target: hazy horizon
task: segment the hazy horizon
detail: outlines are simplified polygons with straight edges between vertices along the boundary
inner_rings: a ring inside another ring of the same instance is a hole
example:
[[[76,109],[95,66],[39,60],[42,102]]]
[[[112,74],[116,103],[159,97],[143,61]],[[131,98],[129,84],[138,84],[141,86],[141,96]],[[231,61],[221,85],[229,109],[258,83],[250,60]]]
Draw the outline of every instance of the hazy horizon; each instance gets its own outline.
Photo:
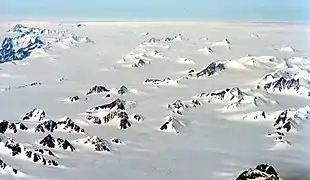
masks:
[[[0,15],[5,18],[23,18],[27,19],[32,18],[79,18],[102,19],[187,19],[210,20],[231,20],[288,21],[305,21],[309,19],[310,3],[306,0],[285,1],[277,0],[256,0],[252,1],[240,0],[236,0],[233,2],[226,0],[210,1],[206,2],[198,0],[189,1],[187,0],[172,0],[168,1],[160,0],[151,3],[146,1],[138,0],[127,1],[123,0],[117,0],[111,1],[101,0],[86,1],[78,2],[71,0],[64,1],[58,0],[49,1],[45,2],[37,0],[20,1],[12,0],[1,5],[0,10]]]

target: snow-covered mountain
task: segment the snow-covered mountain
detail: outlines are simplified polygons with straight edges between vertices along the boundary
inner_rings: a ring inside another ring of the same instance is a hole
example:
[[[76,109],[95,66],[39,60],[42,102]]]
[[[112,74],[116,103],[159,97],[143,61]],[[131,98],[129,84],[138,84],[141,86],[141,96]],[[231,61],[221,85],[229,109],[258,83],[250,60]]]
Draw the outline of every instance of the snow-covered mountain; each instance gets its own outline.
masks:
[[[3,41],[0,50],[0,63],[5,63],[3,62],[18,60],[22,60],[30,56],[33,51],[37,49],[43,48],[44,44],[40,38],[39,36],[27,34],[23,34],[14,38],[10,37],[6,37]]]
[[[2,133],[2,134],[7,132],[16,133],[19,131],[27,131],[28,129],[28,127],[24,124],[20,122],[18,123],[11,122],[4,120],[3,119],[1,123],[0,121],[0,133]]]
[[[45,166],[57,166],[59,165],[56,161],[51,159],[47,159],[43,156],[35,151],[29,150],[21,144],[17,143],[16,141],[11,138],[3,137],[1,137],[0,146],[1,150],[0,154],[4,155],[8,155],[13,157],[16,158],[20,158],[25,159],[29,161],[34,163],[38,163]]]
[[[247,170],[246,170],[239,175],[236,180],[281,180],[281,179],[278,174],[276,170],[271,166],[267,164],[261,164],[254,168],[250,168]]]
[[[280,92],[294,93],[300,95],[306,96],[310,96],[310,74],[308,71],[297,68],[287,68],[289,69],[284,69],[276,70],[275,72],[269,73],[260,79],[257,83],[257,88],[261,88],[267,91],[271,92],[275,92],[282,93]]]
[[[224,71],[226,69],[225,66],[225,62],[220,61],[216,61],[211,63],[206,67],[200,71],[196,73],[197,72],[189,72],[189,77],[194,77],[199,78],[205,76],[210,76],[222,71]]]
[[[246,89],[242,90],[237,87],[233,87],[235,88],[228,88],[214,92],[210,93],[201,93],[198,95],[196,97],[209,103],[216,103],[220,102],[220,103],[224,102],[226,104],[225,109],[232,109],[249,106],[258,107],[275,104],[278,104],[278,102],[272,99],[269,94],[263,93],[255,92],[249,89]]]
[[[18,24],[7,32],[8,25],[0,22],[0,39],[4,40],[0,48],[0,116],[0,179],[48,179],[133,179],[137,180],[152,179],[174,180],[187,179],[229,180],[233,179],[244,180],[310,180],[310,167],[307,161],[309,145],[309,121],[310,63],[304,31],[309,30],[309,24],[303,23],[221,22],[118,22],[81,22],[25,22]],[[259,164],[256,168],[249,168],[254,165]]]
[[[70,118],[68,117],[66,117],[61,120],[56,122],[57,121],[49,120],[45,121],[39,124],[35,127],[35,132],[40,132],[44,133],[47,132],[51,132],[51,133],[56,131],[74,133],[85,133],[85,130],[78,125]]]
[[[21,24],[16,24],[13,28],[9,29],[8,32],[17,33],[34,34],[38,34],[36,35],[43,34],[47,34],[56,33],[56,30],[52,30],[43,28],[33,27],[28,27]]]
[[[91,108],[87,111],[87,115],[85,118],[86,120],[91,121],[95,124],[99,124],[112,123],[119,127],[119,129],[121,129],[125,130],[132,126],[132,123],[137,122],[138,122],[144,119],[143,116],[137,114],[129,115],[127,111],[127,110],[135,107],[136,106],[136,102],[132,101],[125,101],[118,98],[113,101],[109,103]]]
[[[41,146],[46,146],[50,148],[58,148],[71,151],[72,152],[76,150],[77,149],[73,146],[72,145],[68,140],[59,138],[55,138],[49,134],[46,136],[41,140],[40,140],[39,144],[43,145]]]

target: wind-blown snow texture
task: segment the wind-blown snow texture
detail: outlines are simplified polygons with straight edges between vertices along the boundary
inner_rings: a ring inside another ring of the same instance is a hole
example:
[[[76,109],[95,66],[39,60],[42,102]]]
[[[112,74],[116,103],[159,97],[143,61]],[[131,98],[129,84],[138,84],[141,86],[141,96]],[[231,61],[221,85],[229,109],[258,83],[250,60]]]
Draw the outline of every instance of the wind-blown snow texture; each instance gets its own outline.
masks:
[[[309,148],[310,106],[310,74],[309,45],[306,32],[310,29],[308,24],[300,23],[245,23],[177,22],[82,22],[78,23],[30,22],[16,23],[0,23],[0,38],[3,42],[0,48],[0,115],[0,179],[133,179],[137,180],[154,179],[164,179],[175,180],[188,179],[229,180],[233,179],[244,180],[310,180]]]

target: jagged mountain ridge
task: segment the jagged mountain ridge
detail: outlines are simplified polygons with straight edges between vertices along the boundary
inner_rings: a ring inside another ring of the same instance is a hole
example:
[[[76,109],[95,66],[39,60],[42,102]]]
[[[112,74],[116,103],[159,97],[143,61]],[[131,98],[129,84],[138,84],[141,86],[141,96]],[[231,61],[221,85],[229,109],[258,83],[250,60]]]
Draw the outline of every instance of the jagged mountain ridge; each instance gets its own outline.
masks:
[[[30,160],[35,163],[39,163],[43,165],[54,166],[58,166],[58,163],[55,161],[51,159],[47,159],[34,151],[26,149],[24,146],[16,142],[11,138],[1,137],[0,145],[2,150],[4,151],[0,152],[7,155],[15,156],[19,156],[24,157],[28,159],[32,159]]]
[[[132,101],[125,101],[118,98],[113,101],[109,103],[91,108],[87,111],[87,114],[85,118],[86,120],[91,121],[95,124],[99,124],[109,123],[113,120],[114,121],[118,121],[118,124],[117,122],[119,128],[125,130],[132,126],[132,122],[138,122],[144,120],[143,116],[137,114],[131,115],[128,114],[127,110],[135,107],[136,106],[136,102]]]
[[[0,50],[0,63],[3,63],[9,61],[22,60],[30,56],[33,51],[37,49],[40,49],[44,47],[44,44],[40,37],[38,36],[27,34],[23,34],[14,38],[10,37],[6,37],[3,41]]]
[[[271,166],[267,164],[261,164],[254,168],[250,168],[241,173],[236,179],[237,180],[281,180],[281,179],[278,174],[276,170]]]

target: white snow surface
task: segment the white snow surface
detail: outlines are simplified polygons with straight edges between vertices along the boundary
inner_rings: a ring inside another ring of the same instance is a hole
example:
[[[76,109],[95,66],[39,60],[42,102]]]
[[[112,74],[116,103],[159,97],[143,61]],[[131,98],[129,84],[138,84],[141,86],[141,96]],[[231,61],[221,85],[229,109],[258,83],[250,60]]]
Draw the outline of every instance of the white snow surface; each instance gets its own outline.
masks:
[[[241,172],[262,163],[267,163],[275,168],[283,180],[310,180],[310,120],[304,115],[310,102],[308,95],[297,96],[293,93],[266,91],[256,87],[258,82],[265,83],[273,79],[263,78],[270,73],[275,80],[281,76],[288,78],[299,78],[302,88],[309,90],[310,75],[309,50],[307,33],[310,29],[310,25],[306,23],[215,22],[95,22],[83,22],[84,27],[78,28],[70,23],[42,23],[34,21],[27,23],[34,27],[53,29],[56,33],[38,35],[47,46],[43,49],[36,52],[25,60],[0,64],[0,89],[12,88],[6,91],[0,91],[0,119],[12,122],[23,122],[30,130],[46,120],[56,120],[67,116],[87,132],[78,134],[65,131],[48,132],[53,136],[68,140],[77,150],[72,152],[61,149],[51,149],[56,155],[55,160],[59,163],[59,167],[43,166],[5,152],[0,153],[0,159],[23,174],[22,176],[0,171],[0,179],[18,179],[29,180],[44,179],[51,180],[60,179],[75,180],[94,179],[117,180],[129,179],[140,180],[226,180],[236,179]],[[121,122],[121,118],[111,122],[113,126],[90,123],[85,118],[85,112],[91,108],[109,103],[117,98],[134,103],[132,108],[125,107],[129,116],[130,128],[124,130],[114,127]],[[292,110],[297,126],[291,133],[286,133],[284,141],[276,141],[274,137],[267,137],[268,133],[274,132],[274,117],[284,110]],[[15,133],[4,133],[29,149],[34,147],[45,148],[38,143],[48,133],[35,133],[31,131],[19,131]],[[178,72],[201,69],[218,60],[224,63],[225,70],[203,78],[190,78]],[[116,137],[122,140],[122,144],[110,143],[111,152],[96,152],[92,145],[82,143],[86,137],[99,137],[106,141]],[[110,98],[106,97],[107,93],[101,93],[85,96],[85,92],[95,85],[102,85],[111,89],[123,86],[129,87],[129,93],[122,94],[112,93]],[[202,104],[180,108],[183,115],[174,113],[166,106],[177,100],[187,103],[197,99]],[[230,91],[222,101],[208,97],[196,97],[202,93],[217,93],[228,88],[239,88],[242,92]],[[0,40],[13,34],[6,31],[21,22],[0,22]],[[149,78],[164,80],[166,76],[172,79],[165,84],[147,85],[144,81]],[[60,100],[74,95],[83,98],[75,103],[65,103]],[[36,108],[35,114],[28,120],[22,121],[24,114]],[[40,86],[20,86],[34,81],[41,82]],[[173,117],[166,130],[159,129],[171,117]],[[144,116],[143,120],[136,120],[135,113]],[[46,114],[45,118],[39,117],[43,110]],[[168,37],[173,37],[171,41],[162,41]],[[207,48],[197,51],[204,47],[211,47],[212,52]],[[183,32],[174,36],[176,32]],[[273,47],[280,47],[277,51]],[[181,86],[176,86],[180,81]],[[59,83],[61,76],[63,80]]]

